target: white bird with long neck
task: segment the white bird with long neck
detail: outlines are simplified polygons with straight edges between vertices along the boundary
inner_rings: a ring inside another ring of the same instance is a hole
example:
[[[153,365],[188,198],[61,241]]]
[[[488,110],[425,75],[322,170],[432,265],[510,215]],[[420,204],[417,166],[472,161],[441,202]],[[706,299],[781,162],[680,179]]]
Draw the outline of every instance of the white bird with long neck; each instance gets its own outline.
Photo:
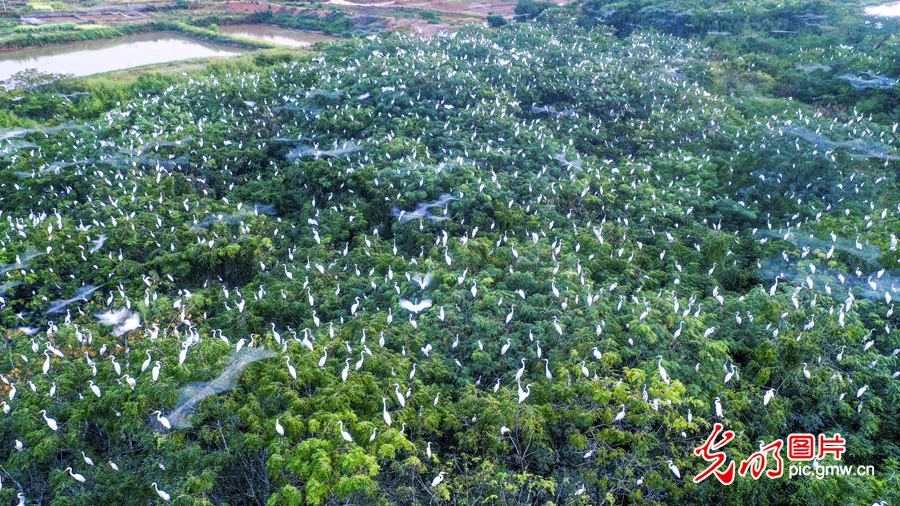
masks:
[[[100,388],[91,380],[89,380],[89,384],[90,388],[93,393],[97,398],[101,398],[102,394]]]
[[[383,418],[386,424],[386,425],[391,426],[392,422],[392,419],[387,409],[386,404],[386,397],[383,396]]]
[[[349,374],[349,370],[350,368],[349,363],[351,359],[349,357],[345,359],[345,367],[342,371],[341,375],[343,383],[344,382],[346,382]]]
[[[157,421],[165,428],[167,429],[171,429],[171,425],[168,419],[162,415],[161,411],[157,410],[150,414],[157,416],[156,417]]]
[[[530,394],[530,388],[533,384],[527,384],[525,390],[523,390],[520,383],[518,383],[518,403],[522,403]]]
[[[671,384],[665,369],[661,364],[662,358],[661,354],[656,357],[659,358],[658,365],[658,370],[663,382],[667,385]]]
[[[43,416],[47,424],[53,431],[57,431],[59,427],[58,428],[58,424],[55,419],[48,417],[45,410],[40,410],[40,412]]]
[[[668,466],[671,471],[676,477],[676,478],[680,478],[680,473],[679,469],[675,465],[672,460],[667,460]]]
[[[735,374],[735,370],[736,368],[735,364],[731,364],[731,370],[730,372],[726,374],[724,381],[726,384],[732,379]]]
[[[341,436],[344,440],[348,442],[352,442],[354,440],[353,439],[350,433],[344,430],[343,426],[343,422],[339,420],[339,429]]]
[[[86,482],[86,478],[82,475],[78,473],[74,473],[71,467],[67,467],[66,470],[72,478],[81,483],[85,483]]]
[[[145,350],[146,355],[147,353],[147,358],[142,364],[141,368],[141,372],[144,372],[150,366],[152,359],[149,350]]]
[[[405,398],[399,389],[399,385],[398,383],[394,383],[395,389],[395,393],[398,401],[401,406],[401,407],[405,407],[406,402]]]
[[[517,382],[520,381],[521,378],[524,373],[525,369],[525,363],[526,359],[524,358],[520,358],[522,366],[518,369],[515,377]]]
[[[296,380],[297,378],[297,373],[295,367],[290,364],[290,356],[285,356],[287,368],[289,373],[292,377],[292,378]]]
[[[164,491],[159,489],[157,483],[153,481],[152,486],[160,498],[165,501],[168,502],[170,501],[170,495]]]
[[[270,325],[272,326],[272,330],[273,336],[276,342],[280,344],[281,344],[282,340],[280,333],[278,333],[275,329],[275,323],[271,321]]]

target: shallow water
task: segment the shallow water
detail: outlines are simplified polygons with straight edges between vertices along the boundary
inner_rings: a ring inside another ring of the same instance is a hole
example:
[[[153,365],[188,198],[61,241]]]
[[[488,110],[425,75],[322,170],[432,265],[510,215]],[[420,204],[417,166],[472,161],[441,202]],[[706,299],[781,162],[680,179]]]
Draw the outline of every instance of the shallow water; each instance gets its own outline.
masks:
[[[337,39],[325,35],[270,26],[264,25],[252,25],[245,24],[241,25],[232,25],[220,26],[219,30],[222,34],[259,40],[285,46],[296,47],[305,47],[317,42],[329,42]]]
[[[215,56],[232,56],[240,54],[239,50],[226,46],[206,43],[169,33],[149,33],[103,40],[23,50],[0,54],[0,80],[6,80],[14,74],[27,69],[35,68],[42,72],[68,74],[83,76],[153,64]]]

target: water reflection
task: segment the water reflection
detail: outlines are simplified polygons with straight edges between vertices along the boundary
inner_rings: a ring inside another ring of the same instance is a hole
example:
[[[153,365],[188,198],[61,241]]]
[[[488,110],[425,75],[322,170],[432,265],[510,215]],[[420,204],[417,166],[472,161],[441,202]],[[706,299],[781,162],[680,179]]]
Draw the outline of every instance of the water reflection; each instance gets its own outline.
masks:
[[[111,39],[24,50],[0,54],[0,80],[5,80],[18,72],[31,68],[35,68],[42,72],[68,74],[83,76],[153,64],[205,57],[239,55],[239,51],[233,48],[201,42],[170,33],[148,33]]]
[[[224,34],[234,36],[260,40],[280,45],[292,47],[305,47],[317,42],[329,42],[337,39],[325,35],[270,26],[262,25],[229,25],[219,27],[219,31]]]

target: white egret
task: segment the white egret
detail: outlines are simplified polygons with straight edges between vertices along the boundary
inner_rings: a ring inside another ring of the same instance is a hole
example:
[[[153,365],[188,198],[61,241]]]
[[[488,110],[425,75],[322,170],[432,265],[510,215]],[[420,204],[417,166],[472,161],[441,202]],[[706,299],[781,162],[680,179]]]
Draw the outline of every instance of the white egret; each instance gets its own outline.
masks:
[[[343,383],[344,382],[346,382],[349,374],[349,370],[350,368],[349,363],[351,359],[349,357],[345,359],[345,367],[342,371],[341,375]]]
[[[405,407],[406,402],[404,397],[402,393],[400,392],[398,383],[394,383],[396,396],[398,401],[401,406],[401,407]]]
[[[47,425],[52,429],[50,430],[57,431],[58,429],[58,423],[54,419],[49,417],[46,415],[46,411],[42,409],[40,412],[43,416]]]
[[[545,375],[548,380],[552,380],[553,376],[550,370],[549,365],[549,360],[545,358],[541,360],[545,362]]]
[[[167,429],[171,429],[171,425],[168,419],[162,415],[161,411],[157,410],[150,414],[157,416],[156,417],[157,421]]]
[[[386,397],[383,396],[383,418],[385,422],[390,427],[392,423],[392,419],[387,409],[386,404]]]
[[[533,384],[527,384],[525,390],[523,390],[520,383],[518,385],[518,402],[521,403],[530,395],[530,388]]]
[[[661,354],[656,357],[659,358],[658,364],[658,368],[659,374],[665,384],[669,385],[670,383],[667,373],[664,367],[661,364],[662,358]]]
[[[775,394],[775,390],[773,389],[769,389],[764,396],[764,405],[766,405],[774,398]]]
[[[667,462],[669,468],[674,475],[678,478],[680,478],[680,472],[676,465],[674,464],[672,460],[668,460]]]
[[[159,489],[157,484],[156,482],[152,482],[152,486],[158,495],[161,499],[167,502],[170,501],[170,495],[164,491]]]
[[[727,384],[733,377],[734,376],[736,367],[735,364],[731,364],[731,370],[730,372],[726,374],[724,381]]]
[[[147,355],[147,359],[142,363],[141,370],[142,373],[146,371],[146,369],[150,366],[152,359],[149,350],[144,350]]]
[[[343,426],[343,422],[339,420],[339,429],[341,436],[344,440],[348,442],[352,442],[353,441],[352,436],[348,432],[344,430]]]
[[[400,306],[405,309],[411,312],[418,313],[426,309],[430,308],[433,304],[431,299],[426,299],[421,301],[417,303],[413,303],[407,299],[401,298],[399,301]]]
[[[72,478],[81,483],[85,483],[86,481],[85,477],[82,475],[78,473],[74,473],[71,467],[67,467],[66,470],[70,475]]]
[[[290,364],[290,356],[285,356],[287,368],[289,373],[292,377],[292,378],[296,380],[297,379],[297,375],[295,367]]]

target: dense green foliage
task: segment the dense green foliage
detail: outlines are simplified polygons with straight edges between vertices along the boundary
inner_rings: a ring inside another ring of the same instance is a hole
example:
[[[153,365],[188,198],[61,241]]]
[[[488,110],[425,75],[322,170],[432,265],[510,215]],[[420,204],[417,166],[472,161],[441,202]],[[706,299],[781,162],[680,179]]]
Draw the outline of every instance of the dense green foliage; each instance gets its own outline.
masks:
[[[177,504],[670,504],[895,503],[900,501],[900,397],[897,322],[890,296],[900,284],[896,235],[900,235],[895,89],[854,89],[839,72],[892,74],[897,45],[778,49],[782,64],[766,63],[754,51],[720,53],[722,44],[650,30],[609,35],[611,27],[584,22],[586,7],[550,8],[531,21],[489,30],[473,27],[425,40],[392,34],[329,47],[316,57],[295,62],[289,54],[263,53],[252,60],[213,63],[200,76],[146,76],[131,84],[72,79],[1,97],[0,116],[7,126],[0,148],[1,375],[0,450],[1,503],[13,503],[22,492],[31,504],[146,504],[157,500],[154,482]],[[841,434],[847,439],[846,465],[874,465],[875,476],[740,478],[732,486],[690,480],[708,465],[693,453],[718,421],[738,435],[724,450],[736,462],[790,433]],[[278,354],[245,366],[234,388],[204,397],[187,425],[166,429],[153,413],[168,415],[221,374],[238,347],[263,347]],[[767,82],[808,76],[794,66],[826,63],[841,70],[822,72],[805,86],[835,87],[842,95],[818,101],[789,99]],[[139,315],[141,328],[118,332],[95,316],[120,309]],[[865,39],[878,28],[848,14]],[[427,298],[434,306],[413,313],[402,307]],[[88,300],[74,300],[86,285],[100,287]],[[440,200],[445,204],[417,214],[417,205]],[[820,3],[826,12],[846,12],[840,4]],[[887,105],[864,114],[870,100]]]
[[[492,27],[499,27],[507,24],[506,20],[503,16],[495,15],[487,15],[487,21],[488,25]]]

